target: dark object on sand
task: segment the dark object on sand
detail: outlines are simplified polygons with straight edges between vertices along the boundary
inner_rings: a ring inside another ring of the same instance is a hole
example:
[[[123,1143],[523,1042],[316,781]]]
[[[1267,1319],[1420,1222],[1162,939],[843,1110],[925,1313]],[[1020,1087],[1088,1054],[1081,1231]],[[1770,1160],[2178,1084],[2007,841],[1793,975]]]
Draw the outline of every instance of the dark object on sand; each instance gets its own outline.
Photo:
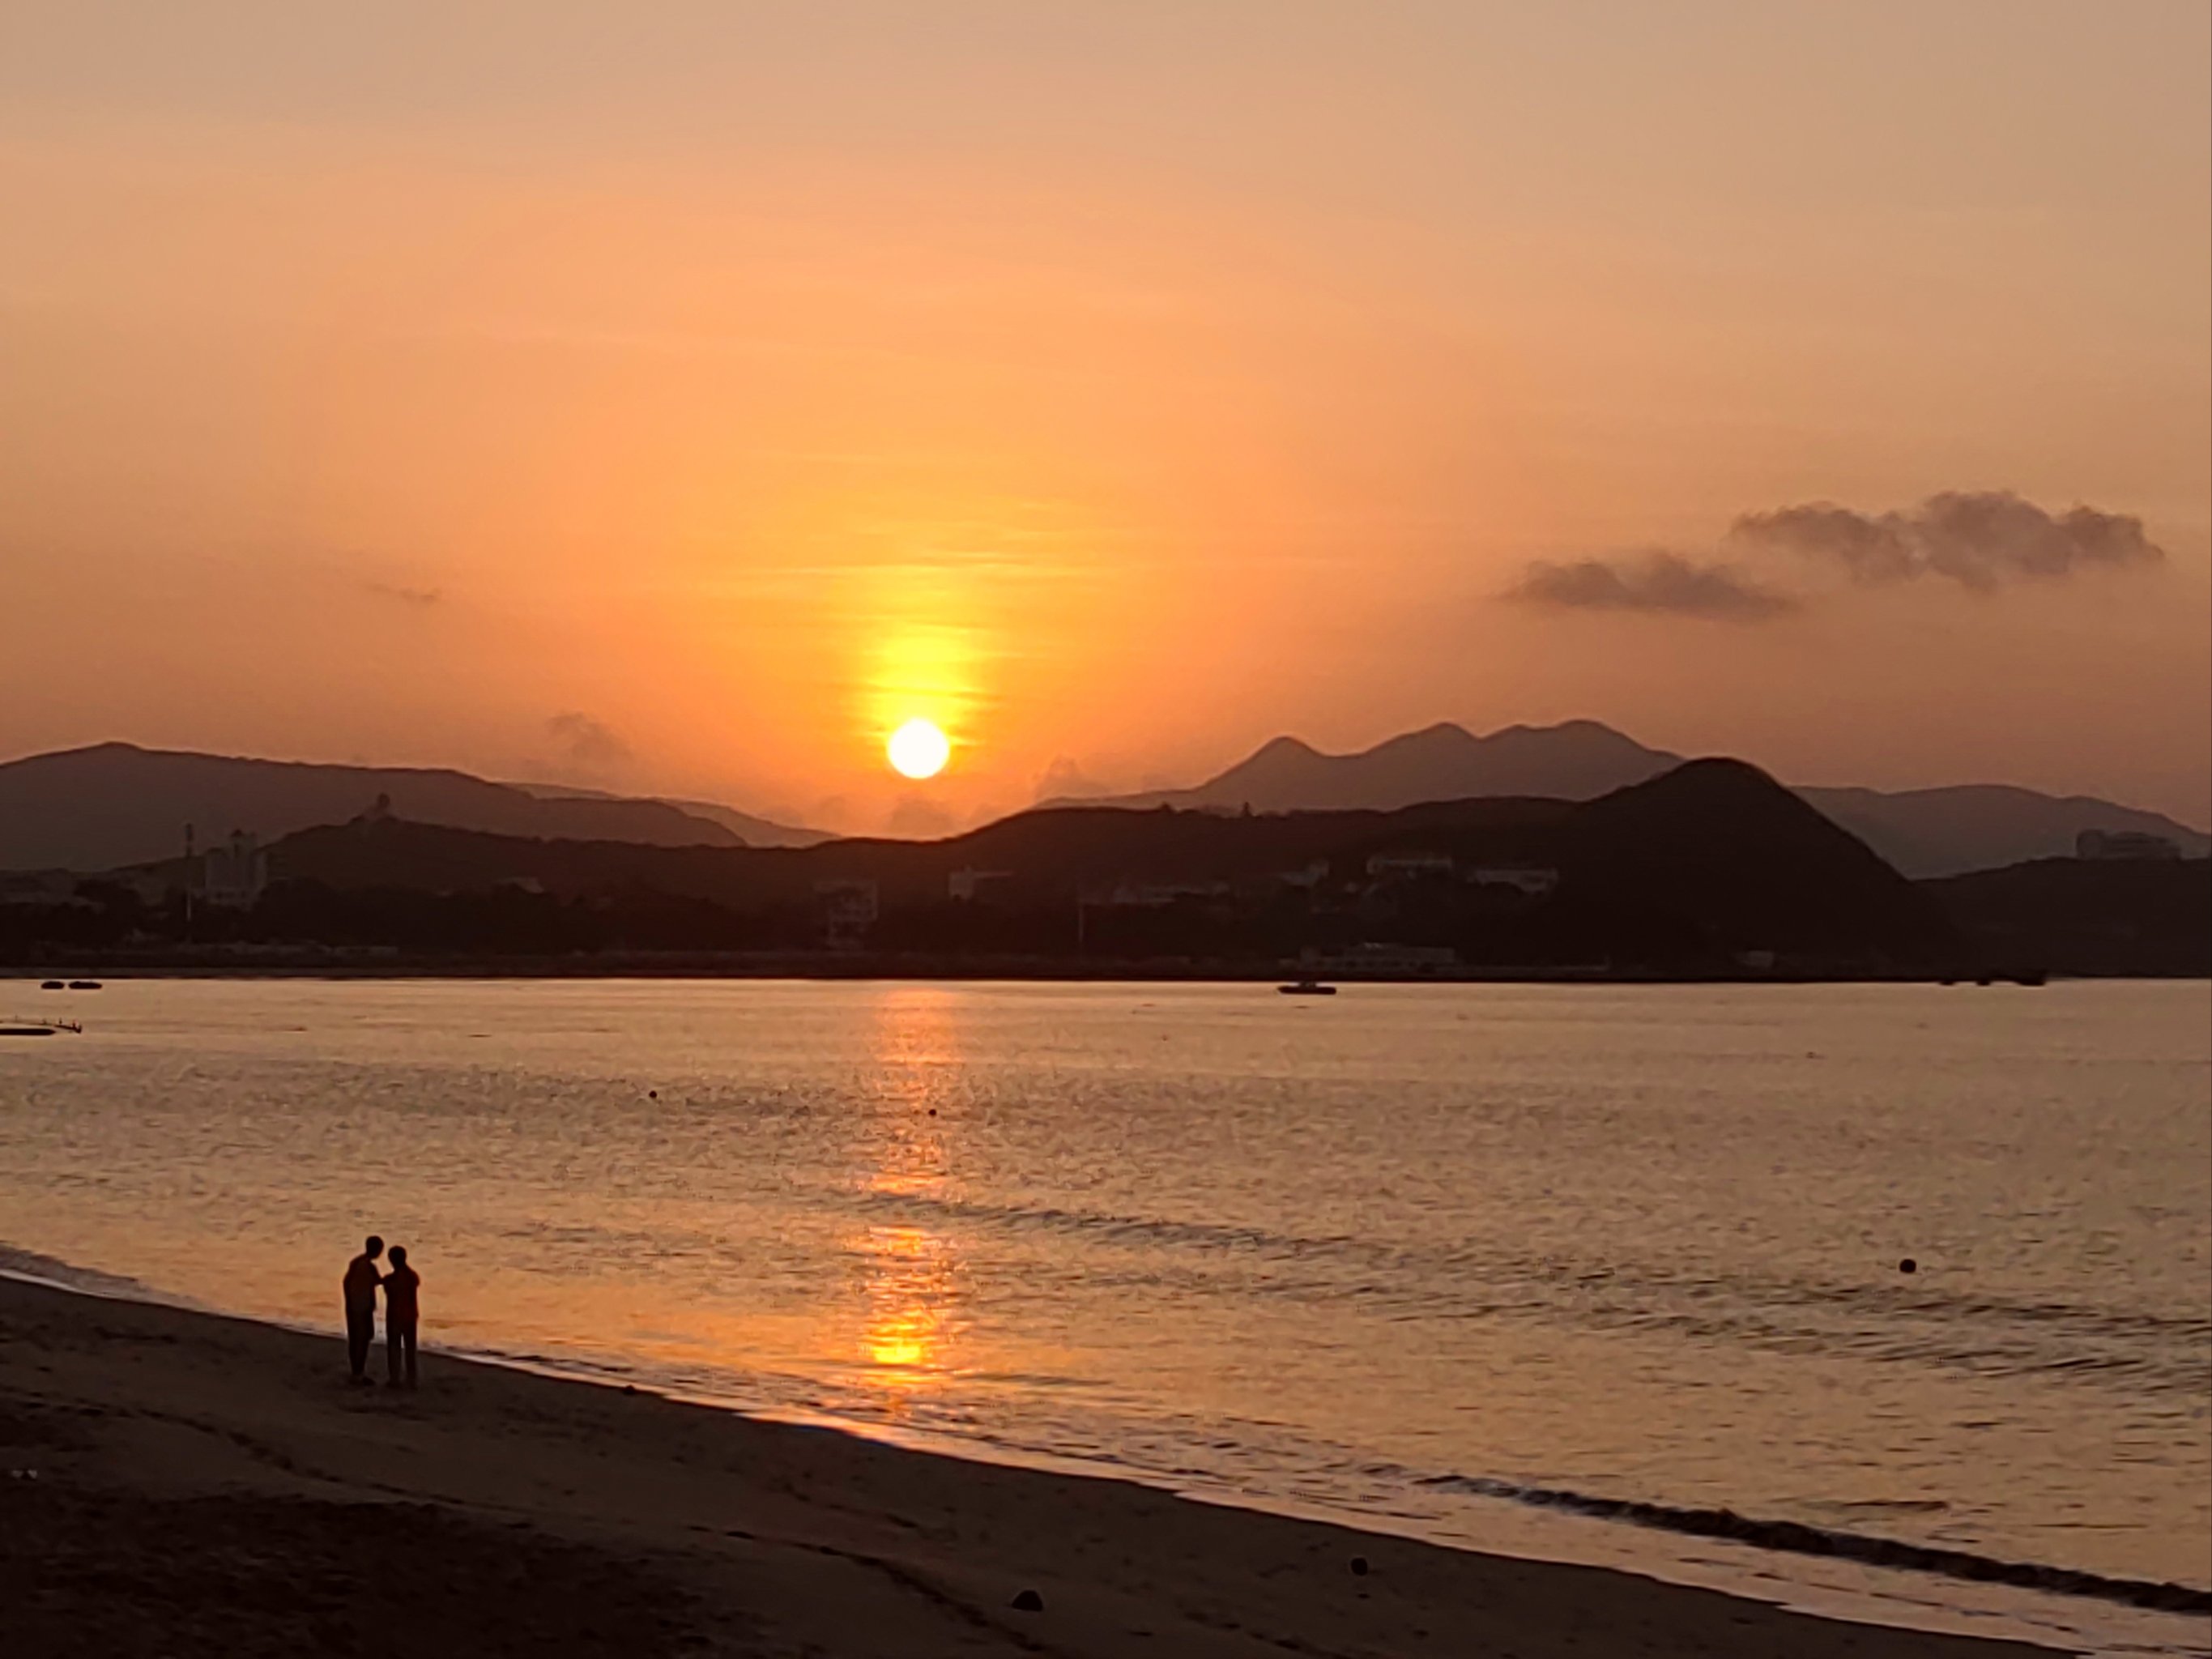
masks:
[[[1355,1577],[1365,1577],[1370,1570],[1368,1559],[1363,1556],[1355,1556],[1351,1559],[1350,1570]]]
[[[1042,1612],[1044,1606],[1043,1600],[1039,1593],[1032,1589],[1024,1589],[1017,1594],[1011,1602],[1012,1609],[1026,1612]]]
[[[48,980],[42,982],[40,988],[48,991],[66,989],[65,983],[59,980]]]
[[[1908,1257],[1901,1260],[1898,1265],[1898,1270],[1900,1273],[1908,1274],[1917,1273],[1917,1259]]]
[[[1294,982],[1283,984],[1278,987],[1279,993],[1286,995],[1319,996],[1332,996],[1337,994],[1337,988],[1310,978],[1303,978]]]
[[[103,982],[93,980],[76,980],[68,982],[67,989],[77,991],[98,991],[104,988]]]

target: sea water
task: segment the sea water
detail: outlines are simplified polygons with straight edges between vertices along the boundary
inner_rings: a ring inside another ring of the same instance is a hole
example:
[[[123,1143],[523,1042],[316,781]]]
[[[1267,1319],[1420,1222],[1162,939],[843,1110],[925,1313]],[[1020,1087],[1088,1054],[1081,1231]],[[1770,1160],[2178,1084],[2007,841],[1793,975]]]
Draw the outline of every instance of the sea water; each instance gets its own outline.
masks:
[[[9,1011],[82,1017],[84,1033],[0,1044],[0,1263],[307,1325],[337,1325],[339,1272],[369,1230],[410,1248],[430,1343],[1015,1461],[1079,1464],[1222,1500],[1328,1516],[1458,1544],[1602,1561],[1815,1607],[2122,1651],[2204,1652],[2207,1620],[2133,1607],[2126,1582],[2212,1585],[2212,991],[2204,983],[2062,983],[2047,988],[1349,986],[1333,1000],[1279,997],[1269,986],[282,980],[115,982],[99,994],[19,993]],[[1982,1564],[2012,1563],[2071,1595],[1972,1582]],[[1917,1571],[1869,1568],[1805,1548],[1888,1556]]]

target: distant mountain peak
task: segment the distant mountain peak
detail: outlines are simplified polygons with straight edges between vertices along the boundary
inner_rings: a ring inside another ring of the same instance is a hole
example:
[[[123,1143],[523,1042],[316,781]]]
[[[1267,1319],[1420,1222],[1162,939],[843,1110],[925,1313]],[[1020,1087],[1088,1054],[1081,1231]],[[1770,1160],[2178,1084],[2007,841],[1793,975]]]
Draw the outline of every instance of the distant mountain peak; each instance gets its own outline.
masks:
[[[1116,804],[1132,806],[1174,805],[1203,810],[1273,811],[1346,808],[1393,809],[1432,800],[1505,795],[1584,800],[1657,775],[1680,757],[1644,746],[1596,721],[1578,720],[1552,727],[1513,726],[1481,736],[1453,721],[1442,721],[1385,739],[1363,750],[1332,755],[1289,734],[1272,738],[1248,757],[1195,787],[1121,798]]]
[[[1371,755],[1382,750],[1456,750],[1486,741],[1455,722],[1443,721],[1389,738],[1358,753]]]

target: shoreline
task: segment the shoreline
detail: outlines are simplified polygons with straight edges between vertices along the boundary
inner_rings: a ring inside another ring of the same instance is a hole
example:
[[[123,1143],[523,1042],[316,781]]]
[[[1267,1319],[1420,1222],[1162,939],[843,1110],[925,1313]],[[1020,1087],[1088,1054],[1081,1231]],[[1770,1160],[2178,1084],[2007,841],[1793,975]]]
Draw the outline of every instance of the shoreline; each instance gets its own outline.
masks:
[[[399,1571],[427,1571],[385,1524],[397,1505],[437,1540],[441,1588],[421,1601],[462,1620],[514,1592],[507,1571],[517,1552],[559,1559],[558,1577],[605,1579],[598,1603],[683,1607],[668,1652],[928,1654],[1024,1650],[1068,1654],[1447,1653],[1844,1656],[1877,1651],[1909,1659],[2021,1659],[2054,1649],[1828,1619],[1615,1570],[1496,1556],[1188,1498],[1111,1475],[1065,1474],[910,1449],[841,1429],[800,1426],[626,1388],[430,1352],[419,1395],[348,1387],[339,1340],[249,1320],[10,1278],[0,1280],[0,1462],[39,1475],[0,1482],[8,1534],[70,1560],[32,1562],[31,1653],[90,1647],[83,1620],[128,1617],[139,1560],[117,1513],[167,1510],[289,1571],[294,1536],[323,1539],[344,1563],[359,1545]],[[146,1617],[173,1633],[221,1625],[231,1646],[162,1651],[265,1650],[234,1630],[245,1589],[159,1583]],[[265,1632],[269,1651],[327,1643],[287,1624]],[[523,1617],[512,1647],[471,1637],[475,1651],[534,1651]],[[659,1650],[623,1623],[606,1652]],[[97,1604],[70,1589],[85,1575],[106,1586]]]
[[[1583,987],[1909,985],[1971,988],[2034,988],[2057,981],[2203,982],[2205,975],[2043,973],[1967,967],[1825,971],[1789,966],[1671,971],[1584,966],[1467,967],[1406,971],[1248,962],[967,960],[908,957],[617,952],[556,957],[433,957],[334,951],[328,952],[118,954],[58,952],[47,958],[0,963],[0,981],[19,981],[34,988],[52,977],[99,975],[117,981],[137,980],[502,981],[752,981],[1058,984],[1197,984],[1270,986],[1310,978],[1336,985],[1578,986]]]

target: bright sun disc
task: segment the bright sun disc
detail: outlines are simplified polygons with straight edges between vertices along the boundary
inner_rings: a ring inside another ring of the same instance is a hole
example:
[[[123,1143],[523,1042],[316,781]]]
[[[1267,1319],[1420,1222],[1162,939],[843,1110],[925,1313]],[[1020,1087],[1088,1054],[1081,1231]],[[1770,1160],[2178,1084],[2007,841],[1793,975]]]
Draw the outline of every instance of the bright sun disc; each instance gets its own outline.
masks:
[[[939,727],[927,720],[914,719],[899,727],[890,737],[885,748],[892,769],[908,779],[921,780],[934,776],[946,765],[950,754],[950,742]]]

